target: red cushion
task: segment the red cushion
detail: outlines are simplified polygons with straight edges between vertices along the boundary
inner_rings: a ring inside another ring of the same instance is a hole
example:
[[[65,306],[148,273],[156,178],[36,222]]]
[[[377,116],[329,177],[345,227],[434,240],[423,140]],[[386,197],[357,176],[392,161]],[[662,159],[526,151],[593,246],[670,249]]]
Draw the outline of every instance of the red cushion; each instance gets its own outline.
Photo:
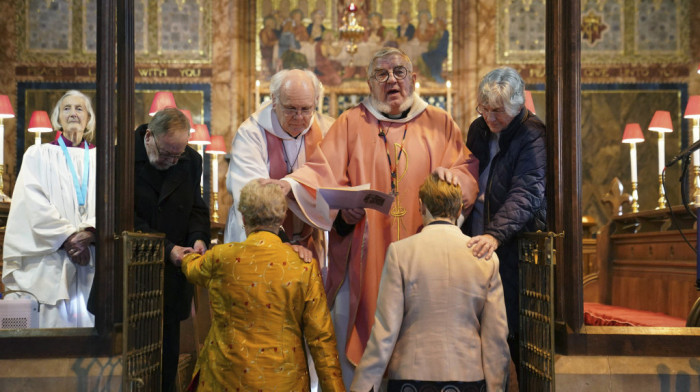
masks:
[[[586,302],[584,305],[584,322],[586,325],[607,326],[642,326],[685,327],[686,320],[661,313],[657,313],[648,311],[631,309],[622,307]]]

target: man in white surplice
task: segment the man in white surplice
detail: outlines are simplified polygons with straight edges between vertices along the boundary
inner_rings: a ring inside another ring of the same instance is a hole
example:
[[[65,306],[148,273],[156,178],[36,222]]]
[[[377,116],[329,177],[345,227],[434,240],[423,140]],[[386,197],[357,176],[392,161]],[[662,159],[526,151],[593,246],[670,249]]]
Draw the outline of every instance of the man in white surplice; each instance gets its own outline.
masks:
[[[23,156],[22,164],[15,186],[4,239],[2,280],[6,289],[25,291],[6,295],[8,299],[22,297],[31,298],[30,293],[40,302],[40,328],[94,327],[94,317],[87,309],[87,302],[93,281],[95,269],[95,189],[96,147],[89,143],[95,130],[95,117],[89,98],[78,91],[70,90],[60,99],[54,108],[51,118],[54,129],[63,134],[52,143],[30,146]]]
[[[245,184],[256,178],[267,178],[280,179],[304,164],[307,158],[316,148],[333,121],[330,117],[318,114],[315,109],[320,92],[319,81],[313,72],[306,70],[283,70],[272,76],[270,83],[271,100],[254,113],[239,127],[232,143],[230,164],[226,180],[227,188],[233,197],[233,203],[229,211],[224,238],[226,242],[242,242],[246,238],[240,213],[237,209],[240,191]],[[321,233],[300,221],[290,211],[284,225],[284,233],[291,243],[302,245],[313,251],[315,256],[323,266],[325,252]]]

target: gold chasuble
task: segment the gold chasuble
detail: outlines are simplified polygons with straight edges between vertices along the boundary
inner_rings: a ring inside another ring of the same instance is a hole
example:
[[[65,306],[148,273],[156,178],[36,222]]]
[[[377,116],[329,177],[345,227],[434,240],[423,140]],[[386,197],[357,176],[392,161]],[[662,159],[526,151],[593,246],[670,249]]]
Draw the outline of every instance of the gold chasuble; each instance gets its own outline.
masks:
[[[342,239],[334,230],[330,233],[328,274],[326,282],[326,292],[331,306],[346,274],[349,278],[350,294],[350,317],[346,350],[348,359],[354,364],[359,363],[373,324],[379,285],[386,251],[390,243],[416,233],[422,224],[418,200],[418,189],[428,175],[439,167],[448,168],[458,178],[462,188],[465,213],[470,210],[477,196],[477,182],[478,162],[464,145],[459,128],[445,111],[429,105],[414,94],[414,104],[404,119],[390,119],[373,109],[367,100],[342,114],[331,127],[317,150],[307,160],[307,164],[286,177],[291,180],[295,200],[289,205],[299,216],[318,227],[329,230],[331,223],[315,211],[315,193],[319,187],[338,187],[355,186],[369,183],[371,189],[397,194],[389,216],[367,208],[365,218],[355,225],[354,232]]]

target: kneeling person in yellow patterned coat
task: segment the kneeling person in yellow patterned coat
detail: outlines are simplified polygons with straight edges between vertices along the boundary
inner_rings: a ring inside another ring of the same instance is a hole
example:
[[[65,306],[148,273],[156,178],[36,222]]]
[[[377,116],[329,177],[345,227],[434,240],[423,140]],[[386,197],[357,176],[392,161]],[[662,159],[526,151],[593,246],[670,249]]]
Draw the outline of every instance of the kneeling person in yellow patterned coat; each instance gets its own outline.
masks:
[[[309,374],[304,348],[305,337],[319,377],[319,385],[323,391],[344,391],[334,332],[317,262],[305,263],[290,245],[283,243],[276,233],[285,217],[287,206],[285,196],[277,185],[261,185],[258,180],[253,180],[242,189],[238,208],[243,217],[247,238],[244,242],[219,245],[201,255],[192,253],[183,258],[182,269],[189,282],[208,288],[213,315],[212,325],[196,364],[193,381],[198,391],[247,390],[282,391],[309,391]]]

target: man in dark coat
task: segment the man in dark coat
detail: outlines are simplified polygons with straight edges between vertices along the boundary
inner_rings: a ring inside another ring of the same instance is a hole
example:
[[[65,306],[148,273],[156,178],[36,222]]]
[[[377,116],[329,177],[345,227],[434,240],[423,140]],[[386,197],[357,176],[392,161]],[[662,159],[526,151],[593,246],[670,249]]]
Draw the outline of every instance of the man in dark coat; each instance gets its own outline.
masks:
[[[524,83],[517,71],[506,66],[492,71],[484,77],[479,87],[477,112],[482,115],[472,122],[467,137],[466,145],[479,160],[479,194],[471,214],[462,226],[462,232],[473,237],[468,244],[476,256],[490,258],[495,250],[500,262],[499,270],[503,284],[509,330],[509,344],[512,358],[517,368],[519,360],[518,341],[519,336],[518,309],[518,261],[517,234],[544,229],[546,216],[545,184],[546,158],[545,125],[524,106]]]
[[[210,242],[210,229],[209,210],[200,194],[200,180],[202,172],[202,158],[196,151],[187,145],[189,134],[189,120],[177,109],[169,108],[157,112],[150,123],[137,127],[135,138],[135,160],[134,181],[135,227],[136,231],[165,233],[164,302],[163,345],[162,367],[163,371],[163,392],[174,391],[178,366],[180,321],[185,319],[190,315],[193,287],[186,279],[179,266],[184,255],[193,252],[204,254]]]

